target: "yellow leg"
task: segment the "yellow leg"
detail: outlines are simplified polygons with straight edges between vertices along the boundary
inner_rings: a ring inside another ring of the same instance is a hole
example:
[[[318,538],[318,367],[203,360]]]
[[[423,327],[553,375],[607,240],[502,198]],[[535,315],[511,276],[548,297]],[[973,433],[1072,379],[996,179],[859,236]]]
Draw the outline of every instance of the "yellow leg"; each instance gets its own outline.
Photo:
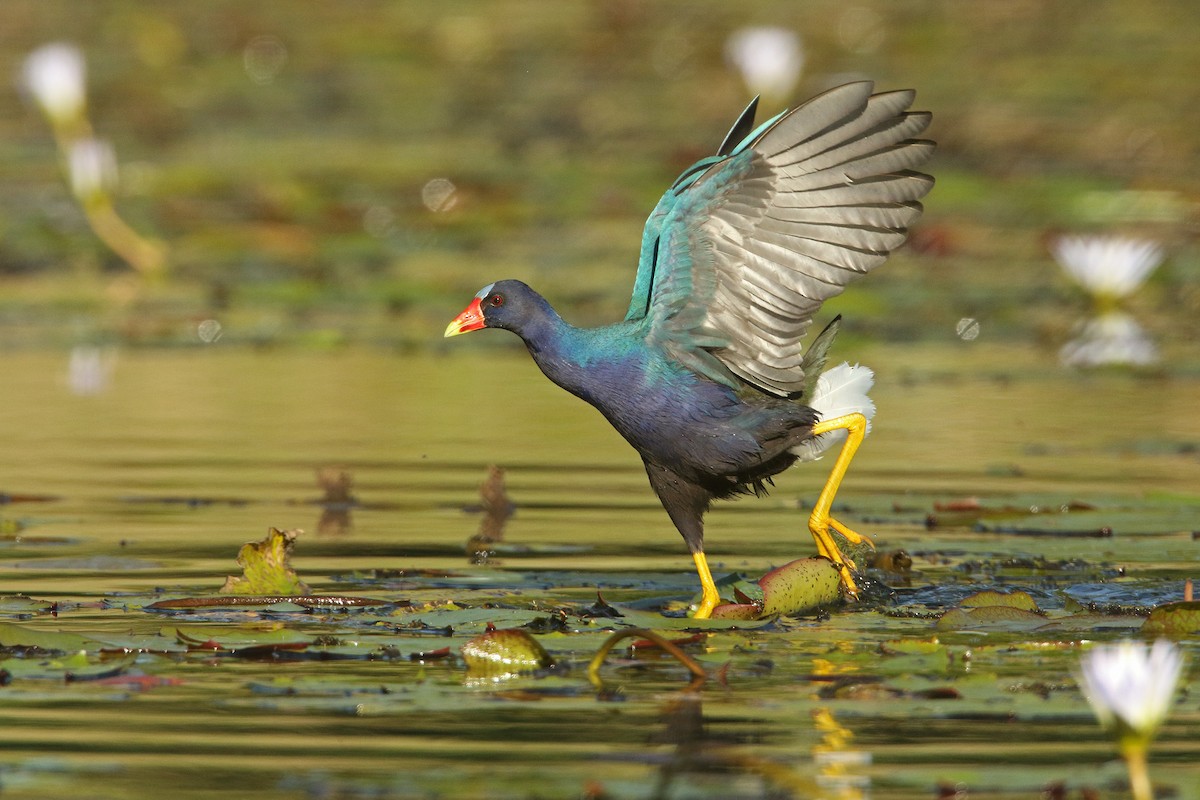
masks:
[[[854,455],[865,436],[867,419],[861,414],[854,413],[819,422],[812,429],[814,436],[837,430],[846,430],[847,437],[810,515],[809,528],[816,542],[818,552],[832,561],[839,567],[843,587],[849,596],[856,597],[858,591],[852,573],[856,567],[853,561],[842,554],[830,532],[831,528],[853,544],[864,542],[873,545],[868,538],[853,531],[830,516],[832,503]]]
[[[702,598],[693,615],[694,618],[705,619],[709,618],[713,610],[720,602],[720,597],[703,551],[696,551],[693,555],[702,589]]]

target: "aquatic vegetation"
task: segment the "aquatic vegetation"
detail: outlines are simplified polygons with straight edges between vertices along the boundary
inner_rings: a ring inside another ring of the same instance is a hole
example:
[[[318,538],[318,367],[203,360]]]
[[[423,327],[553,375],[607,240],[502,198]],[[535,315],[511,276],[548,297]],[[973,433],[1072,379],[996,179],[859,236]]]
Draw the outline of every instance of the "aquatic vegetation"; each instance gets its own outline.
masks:
[[[72,44],[60,42],[45,45],[33,51],[24,61],[21,84],[47,117],[66,168],[68,183],[97,237],[142,275],[158,275],[166,269],[167,250],[161,243],[145,238],[128,225],[115,210],[113,194],[117,181],[117,160],[112,144],[94,136],[86,105],[86,68],[83,53]]]
[[[309,588],[290,566],[290,558],[300,531],[282,531],[272,527],[262,541],[245,543],[238,554],[237,562],[243,569],[242,576],[229,576],[219,592],[226,594],[268,596],[309,595]]]

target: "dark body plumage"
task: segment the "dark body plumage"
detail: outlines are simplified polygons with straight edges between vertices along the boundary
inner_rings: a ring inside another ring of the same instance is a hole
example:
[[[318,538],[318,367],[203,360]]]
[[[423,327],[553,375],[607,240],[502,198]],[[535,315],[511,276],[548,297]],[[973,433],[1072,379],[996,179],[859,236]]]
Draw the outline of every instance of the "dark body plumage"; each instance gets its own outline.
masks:
[[[703,514],[712,500],[762,490],[771,477],[792,465],[799,456],[793,449],[812,439],[819,414],[807,403],[833,333],[822,334],[806,354],[799,345],[822,301],[841,291],[848,281],[878,265],[903,238],[933,180],[907,169],[926,160],[933,145],[910,137],[928,125],[929,114],[906,112],[912,92],[872,95],[870,83],[841,86],[753,131],[754,103],[742,115],[716,155],[693,166],[666,192],[647,222],[633,296],[625,321],[588,330],[567,324],[540,295],[520,281],[500,281],[485,288],[447,329],[447,336],[485,327],[508,329],[522,338],[536,363],[553,382],[595,406],[642,456],[651,484],[696,558],[705,592],[703,615],[717,602],[703,554]],[[827,527],[852,535],[833,520],[816,520],[828,539]],[[836,546],[823,547],[821,534],[813,527],[821,551],[834,557]]]
[[[787,450],[807,437],[816,413],[801,403],[756,392],[743,393],[695,374],[646,342],[645,321],[627,321],[600,328],[582,329],[566,324],[542,297],[522,282],[510,280],[494,284],[489,295],[504,298],[499,308],[484,303],[487,326],[508,329],[522,338],[536,363],[550,380],[596,407],[641,455],[660,495],[667,475],[700,488],[711,498],[723,498],[745,491],[762,491],[762,482],[793,464],[797,458]]]

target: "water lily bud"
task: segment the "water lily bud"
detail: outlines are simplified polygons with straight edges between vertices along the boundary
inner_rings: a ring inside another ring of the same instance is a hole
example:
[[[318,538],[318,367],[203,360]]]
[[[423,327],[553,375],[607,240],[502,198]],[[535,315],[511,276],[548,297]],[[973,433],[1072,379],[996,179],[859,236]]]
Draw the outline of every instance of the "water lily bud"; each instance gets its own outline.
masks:
[[[55,125],[64,125],[79,119],[83,114],[85,103],[85,61],[81,52],[74,45],[59,42],[45,45],[32,52],[23,63],[22,84]]]

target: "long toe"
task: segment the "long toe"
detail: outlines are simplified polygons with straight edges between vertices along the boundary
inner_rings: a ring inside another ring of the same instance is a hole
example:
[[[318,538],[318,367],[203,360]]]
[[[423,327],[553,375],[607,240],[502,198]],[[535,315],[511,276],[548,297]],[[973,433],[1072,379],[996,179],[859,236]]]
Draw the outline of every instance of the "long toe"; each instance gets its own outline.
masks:
[[[810,516],[809,526],[820,555],[830,559],[838,568],[844,593],[851,599],[856,599],[858,595],[858,588],[853,575],[857,568],[854,561],[842,553],[830,531],[831,527],[852,543],[857,544],[863,542],[873,545],[868,538],[849,529],[832,518],[822,518]]]
[[[840,534],[848,541],[853,544],[860,544],[865,543],[874,549],[875,545],[871,538],[863,534],[858,533],[847,527],[839,521],[833,518],[829,518],[828,522],[830,526]]]
[[[855,600],[858,598],[858,588],[853,576],[853,563],[848,564],[844,562],[839,567],[841,579],[841,583],[844,593],[848,599]]]

